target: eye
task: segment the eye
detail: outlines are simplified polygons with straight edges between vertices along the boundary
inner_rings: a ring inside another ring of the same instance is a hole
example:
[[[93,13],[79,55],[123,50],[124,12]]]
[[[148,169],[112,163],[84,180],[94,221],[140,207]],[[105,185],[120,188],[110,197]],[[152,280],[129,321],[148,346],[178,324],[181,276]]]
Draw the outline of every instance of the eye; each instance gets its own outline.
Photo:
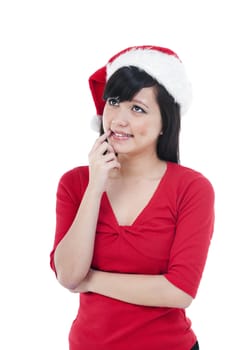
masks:
[[[107,103],[111,106],[118,106],[120,102],[119,99],[120,98],[115,97],[111,97],[107,99]]]
[[[133,105],[132,108],[132,110],[138,113],[146,113],[145,110],[137,105]]]

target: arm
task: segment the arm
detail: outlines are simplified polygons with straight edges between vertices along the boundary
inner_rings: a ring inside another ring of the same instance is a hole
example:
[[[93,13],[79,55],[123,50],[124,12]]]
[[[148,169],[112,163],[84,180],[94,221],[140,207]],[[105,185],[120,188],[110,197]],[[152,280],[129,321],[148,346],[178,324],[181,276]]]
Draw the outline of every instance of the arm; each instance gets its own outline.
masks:
[[[56,248],[54,256],[54,262],[58,280],[64,287],[72,289],[74,287],[85,277],[89,269],[92,260],[95,232],[100,200],[101,196],[95,192],[93,188],[89,187],[86,190],[79,208],[74,220],[71,226]]]
[[[175,237],[170,253],[169,266],[167,273],[164,275],[143,275],[125,274],[97,271],[90,271],[85,281],[74,291],[79,292],[93,292],[126,302],[148,306],[176,307],[183,308],[188,307],[196,294],[199,283],[202,275],[213,230],[214,214],[214,193],[210,184],[204,178],[192,183],[188,192],[181,201],[180,210]]]
[[[58,280],[63,286],[69,289],[75,288],[85,277],[89,270],[92,259],[97,221],[102,193],[104,192],[108,176],[109,170],[115,167],[119,167],[119,164],[111,146],[105,141],[108,135],[107,133],[99,138],[95,143],[89,155],[90,171],[89,183],[86,190],[74,219],[70,227],[65,235],[57,245],[54,256],[54,262]],[[107,155],[102,155],[107,151]]]
[[[192,303],[193,298],[189,295],[169,282],[164,276],[160,275],[152,276],[154,275],[144,275],[124,274],[114,273],[92,270],[90,270],[89,274],[83,282],[74,290],[71,292],[94,292],[109,297],[125,302],[144,306],[165,307],[186,308]]]

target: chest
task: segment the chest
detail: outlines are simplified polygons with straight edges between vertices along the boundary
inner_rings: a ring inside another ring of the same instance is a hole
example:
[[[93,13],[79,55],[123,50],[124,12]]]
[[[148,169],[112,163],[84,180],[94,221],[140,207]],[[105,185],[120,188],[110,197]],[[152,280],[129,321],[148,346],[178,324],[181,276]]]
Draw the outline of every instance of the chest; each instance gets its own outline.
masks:
[[[132,225],[138,217],[143,212],[150,202],[154,197],[159,185],[160,180],[154,181],[145,181],[140,181],[130,184],[114,183],[114,186],[110,186],[107,192],[107,196],[116,220],[119,225]]]
[[[115,212],[113,212],[108,196],[104,194],[101,204],[96,232],[93,265],[95,268],[110,271],[118,271],[128,273],[140,273],[157,274],[164,273],[167,269],[172,243],[175,235],[176,219],[174,203],[170,202],[168,196],[163,195],[163,191],[159,188],[153,194],[151,199],[147,198],[149,203],[140,200],[145,193],[138,191],[134,191],[132,196],[128,196],[124,193],[125,197],[120,194],[117,197],[118,201],[112,203],[118,203],[118,207],[114,205]],[[124,225],[122,222],[118,223],[118,219],[126,223]],[[134,222],[129,225],[129,220]],[[125,198],[125,203],[122,199]]]

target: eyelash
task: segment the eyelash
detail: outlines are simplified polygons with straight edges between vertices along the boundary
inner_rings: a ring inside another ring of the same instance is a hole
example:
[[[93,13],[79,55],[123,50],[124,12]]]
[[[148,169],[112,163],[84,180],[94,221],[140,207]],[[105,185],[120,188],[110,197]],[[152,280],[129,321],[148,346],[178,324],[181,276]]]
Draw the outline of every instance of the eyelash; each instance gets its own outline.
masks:
[[[115,98],[109,98],[108,101],[107,101],[110,106],[118,106],[120,102],[119,99]],[[136,112],[137,113],[146,113],[146,111],[144,109],[137,105],[133,105],[132,108],[132,110]]]
[[[145,110],[140,107],[136,105],[133,105],[132,109],[135,110],[136,113],[147,113],[144,111]]]
[[[107,101],[110,106],[120,105],[118,104],[120,103],[119,99],[115,98],[109,98]]]

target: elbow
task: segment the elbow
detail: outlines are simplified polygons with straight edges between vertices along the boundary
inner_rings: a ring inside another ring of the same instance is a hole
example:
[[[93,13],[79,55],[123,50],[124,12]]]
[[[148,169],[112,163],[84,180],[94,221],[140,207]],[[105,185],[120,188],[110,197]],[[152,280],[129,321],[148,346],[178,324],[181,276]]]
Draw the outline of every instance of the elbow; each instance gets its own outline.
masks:
[[[79,285],[85,277],[85,275],[77,275],[71,272],[66,272],[58,269],[57,272],[57,279],[60,284],[65,288],[71,291],[75,291]]]
[[[192,298],[191,296],[181,295],[171,295],[173,296],[166,297],[164,301],[158,306],[162,306],[174,308],[184,309],[188,308],[191,304],[193,299]]]
[[[177,288],[176,287],[175,294],[174,301],[175,299],[174,305],[175,303],[174,307],[185,309],[189,307],[191,304],[193,300],[193,297],[188,294],[182,290],[181,290]]]
[[[58,282],[65,288],[69,290],[75,290],[77,287],[85,277],[88,271],[85,271],[80,268],[76,268],[76,264],[69,263],[69,264],[63,259],[59,259],[55,251],[54,260],[54,265]]]
[[[165,282],[164,291],[165,289],[166,293],[164,293],[168,306],[172,307],[185,309],[189,307],[191,304],[193,300],[193,297],[189,294],[184,291],[173,284],[166,279],[165,278]]]
[[[186,295],[183,295],[180,301],[180,308],[186,309],[187,308],[190,306],[193,300],[193,298],[189,295],[185,293],[184,294]]]

